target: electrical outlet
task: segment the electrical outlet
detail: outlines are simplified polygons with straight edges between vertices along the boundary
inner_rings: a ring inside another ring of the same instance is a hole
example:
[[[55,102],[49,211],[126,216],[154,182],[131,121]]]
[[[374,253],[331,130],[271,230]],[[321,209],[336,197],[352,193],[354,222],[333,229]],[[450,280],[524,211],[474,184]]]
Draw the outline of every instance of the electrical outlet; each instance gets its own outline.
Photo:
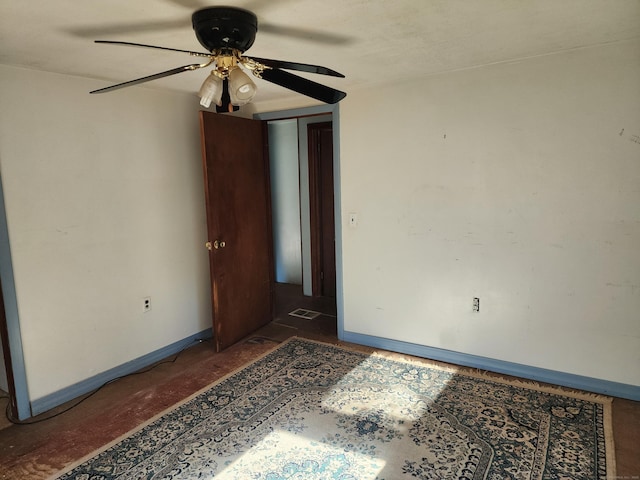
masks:
[[[151,299],[150,297],[146,297],[144,298],[143,299],[143,313],[149,312],[151,309]]]
[[[474,297],[473,300],[473,311],[475,312],[479,312],[480,310],[480,300],[478,297]]]

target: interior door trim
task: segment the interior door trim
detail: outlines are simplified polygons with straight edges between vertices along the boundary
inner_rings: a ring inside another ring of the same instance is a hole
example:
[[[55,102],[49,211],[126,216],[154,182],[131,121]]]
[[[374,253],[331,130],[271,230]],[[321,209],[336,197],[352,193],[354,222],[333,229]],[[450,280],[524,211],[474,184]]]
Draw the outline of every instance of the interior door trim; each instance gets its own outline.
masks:
[[[255,113],[253,118],[260,120],[277,120],[327,114],[332,114],[333,132],[334,198],[335,238],[336,273],[336,298],[338,339],[344,340],[344,299],[343,276],[342,219],[340,152],[340,125],[339,104],[321,105],[310,107],[276,111]]]
[[[0,320],[4,323],[3,344],[9,350],[4,352],[6,358],[11,360],[6,365],[8,378],[9,384],[10,403],[12,407],[12,414],[20,420],[28,419],[31,415],[31,409],[28,391],[26,373],[22,343],[13,268],[2,185],[2,180],[0,176],[0,288],[2,288],[3,306],[2,318]]]

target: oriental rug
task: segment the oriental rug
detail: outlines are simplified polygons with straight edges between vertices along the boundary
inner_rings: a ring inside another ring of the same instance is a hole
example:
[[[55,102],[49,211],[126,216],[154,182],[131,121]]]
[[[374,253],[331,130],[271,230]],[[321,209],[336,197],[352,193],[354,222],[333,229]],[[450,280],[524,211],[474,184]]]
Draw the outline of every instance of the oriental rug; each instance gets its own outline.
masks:
[[[353,480],[436,479],[558,479],[587,480],[614,478],[615,471],[611,430],[610,398],[518,381],[514,382],[466,369],[459,369],[396,354],[366,354],[345,348],[294,338],[247,366],[221,380],[64,472],[58,478],[90,480],[132,479]]]

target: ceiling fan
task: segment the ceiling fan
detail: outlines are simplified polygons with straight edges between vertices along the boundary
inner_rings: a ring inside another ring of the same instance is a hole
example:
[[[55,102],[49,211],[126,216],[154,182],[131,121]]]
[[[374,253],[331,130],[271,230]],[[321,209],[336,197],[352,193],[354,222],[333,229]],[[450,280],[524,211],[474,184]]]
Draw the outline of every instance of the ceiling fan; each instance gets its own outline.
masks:
[[[286,61],[244,56],[244,52],[253,45],[258,28],[257,16],[248,10],[234,7],[215,6],[196,10],[192,16],[192,25],[199,43],[210,52],[204,53],[137,43],[96,39],[96,43],[101,43],[159,49],[186,53],[190,55],[203,58],[203,63],[189,64],[166,71],[92,91],[92,94],[107,92],[184,72],[209,67],[213,67],[210,75],[206,78],[199,91],[200,103],[207,108],[214,102],[217,112],[230,112],[251,101],[258,89],[241,67],[253,73],[254,76],[326,103],[334,104],[346,97],[346,93],[285,71],[292,70],[345,78],[342,74],[322,66]]]

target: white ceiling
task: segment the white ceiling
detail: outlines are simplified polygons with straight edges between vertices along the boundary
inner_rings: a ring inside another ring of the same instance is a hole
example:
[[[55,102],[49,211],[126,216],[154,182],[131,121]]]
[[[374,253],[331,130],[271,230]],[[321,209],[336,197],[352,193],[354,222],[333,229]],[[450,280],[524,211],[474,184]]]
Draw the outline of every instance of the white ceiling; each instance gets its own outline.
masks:
[[[303,75],[347,92],[364,86],[496,63],[621,41],[640,38],[640,0],[253,0],[229,0],[221,4],[251,9],[265,27],[259,29],[256,42],[246,55],[324,65],[346,74],[345,79],[314,75]],[[181,53],[120,46],[93,44],[94,39],[128,41],[204,52],[195,37],[190,20],[193,10],[217,3],[203,0],[0,0],[0,63],[103,80],[96,88],[133,79],[195,62],[193,57]],[[147,83],[144,87],[172,89],[195,93],[206,76],[206,71],[194,71]],[[259,100],[283,99],[296,94],[258,79]]]

